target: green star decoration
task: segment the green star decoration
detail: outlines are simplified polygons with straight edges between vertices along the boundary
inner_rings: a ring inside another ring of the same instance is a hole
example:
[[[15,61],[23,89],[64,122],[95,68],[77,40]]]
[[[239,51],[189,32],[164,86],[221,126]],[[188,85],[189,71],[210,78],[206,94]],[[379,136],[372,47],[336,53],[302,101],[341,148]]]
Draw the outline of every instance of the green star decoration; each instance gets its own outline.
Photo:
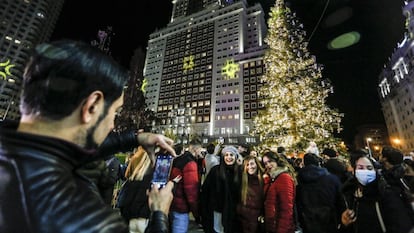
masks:
[[[12,74],[10,70],[10,69],[14,67],[16,65],[10,64],[10,60],[5,61],[7,62],[0,63],[0,67],[4,67],[4,71],[0,71],[0,75],[4,81],[5,80],[7,79],[7,76],[11,76]]]
[[[148,84],[148,82],[146,78],[143,80],[143,82],[141,86],[141,91],[144,93],[146,93],[146,88]]]
[[[226,60],[226,62],[224,66],[223,65],[221,73],[223,76],[227,76],[227,79],[232,79],[236,78],[236,73],[239,72],[240,68],[239,69],[239,64],[234,63],[234,60],[232,59],[228,60]]]
[[[188,56],[183,58],[183,69],[184,71],[191,70],[193,69],[194,65],[194,56],[192,55]]]

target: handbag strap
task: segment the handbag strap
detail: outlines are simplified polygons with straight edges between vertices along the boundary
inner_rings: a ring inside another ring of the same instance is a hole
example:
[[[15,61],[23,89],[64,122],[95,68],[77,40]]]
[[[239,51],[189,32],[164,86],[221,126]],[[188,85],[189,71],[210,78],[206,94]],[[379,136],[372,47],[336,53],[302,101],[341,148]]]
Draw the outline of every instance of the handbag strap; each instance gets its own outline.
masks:
[[[375,207],[377,214],[378,218],[381,228],[384,233],[386,232],[386,228],[383,220],[381,212],[378,201],[375,202]]]

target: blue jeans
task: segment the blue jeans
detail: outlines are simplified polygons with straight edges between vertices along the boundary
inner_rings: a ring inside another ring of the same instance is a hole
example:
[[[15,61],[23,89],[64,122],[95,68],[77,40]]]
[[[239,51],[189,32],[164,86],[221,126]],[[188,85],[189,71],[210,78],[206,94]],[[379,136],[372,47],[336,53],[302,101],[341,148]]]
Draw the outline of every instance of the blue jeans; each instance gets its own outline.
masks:
[[[187,233],[189,224],[189,213],[181,213],[173,211],[171,213],[171,225],[172,233]]]

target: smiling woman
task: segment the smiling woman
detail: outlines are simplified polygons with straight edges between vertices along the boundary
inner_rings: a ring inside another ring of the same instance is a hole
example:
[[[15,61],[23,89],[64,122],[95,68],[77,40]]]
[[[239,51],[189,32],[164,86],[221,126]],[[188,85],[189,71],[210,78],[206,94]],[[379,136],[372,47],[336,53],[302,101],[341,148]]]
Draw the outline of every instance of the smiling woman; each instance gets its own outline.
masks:
[[[229,233],[240,232],[239,225],[236,214],[236,208],[240,195],[240,179],[239,175],[240,167],[236,160],[240,156],[237,150],[234,146],[226,146],[221,150],[220,164],[213,167],[202,185],[200,198],[203,223],[204,232],[224,232]]]

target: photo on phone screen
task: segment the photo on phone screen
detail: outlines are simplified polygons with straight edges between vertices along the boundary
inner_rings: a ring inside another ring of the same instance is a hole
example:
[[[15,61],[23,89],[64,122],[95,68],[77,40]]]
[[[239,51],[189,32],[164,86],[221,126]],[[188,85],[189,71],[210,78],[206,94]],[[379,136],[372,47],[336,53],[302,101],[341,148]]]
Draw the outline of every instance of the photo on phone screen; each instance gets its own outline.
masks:
[[[156,157],[155,168],[153,175],[153,179],[152,180],[151,185],[159,185],[160,188],[164,187],[169,180],[169,176],[171,171],[172,163],[174,157],[172,155],[166,154],[161,154]]]

